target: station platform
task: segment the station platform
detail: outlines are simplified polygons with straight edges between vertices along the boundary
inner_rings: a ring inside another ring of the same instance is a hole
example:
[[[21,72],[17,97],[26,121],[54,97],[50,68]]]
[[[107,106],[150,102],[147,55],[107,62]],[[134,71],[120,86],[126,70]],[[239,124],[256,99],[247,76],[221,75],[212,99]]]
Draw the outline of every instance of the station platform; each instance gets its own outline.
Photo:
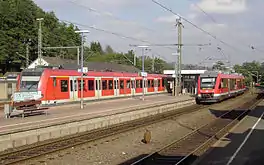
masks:
[[[230,131],[225,137],[221,138],[218,142],[214,144],[210,150],[201,157],[198,161],[193,164],[198,165],[263,165],[264,163],[264,121],[263,117],[264,113],[264,101],[263,101],[243,119],[241,120],[239,124]]]
[[[48,115],[39,115],[29,116],[22,119],[20,116],[7,119],[4,118],[4,112],[0,110],[0,134],[4,134],[15,131],[29,129],[32,127],[48,124],[50,125],[55,124],[61,123],[67,121],[84,119],[97,118],[103,116],[116,114],[121,113],[128,111],[129,112],[132,108],[139,107],[137,108],[145,107],[153,105],[175,102],[179,102],[189,100],[194,100],[194,98],[188,95],[184,95],[176,97],[172,96],[168,94],[161,94],[155,95],[145,96],[145,101],[141,100],[141,96],[121,99],[100,101],[94,102],[90,102],[84,103],[84,109],[80,109],[80,104],[71,104],[52,107],[48,110]]]

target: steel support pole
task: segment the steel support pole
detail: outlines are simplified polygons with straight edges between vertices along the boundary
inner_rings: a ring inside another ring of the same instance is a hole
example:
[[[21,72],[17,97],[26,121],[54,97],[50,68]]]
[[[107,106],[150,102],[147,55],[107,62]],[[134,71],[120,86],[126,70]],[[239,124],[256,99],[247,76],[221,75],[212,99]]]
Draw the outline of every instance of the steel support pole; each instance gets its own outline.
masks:
[[[142,99],[144,102],[145,96],[145,90],[144,92],[145,88],[145,82],[144,75],[142,75]],[[142,48],[142,73],[144,73],[144,59],[145,53],[144,48]]]
[[[39,25],[38,36],[38,51],[39,65],[43,64],[42,63],[42,59],[41,61],[42,57],[42,29],[41,25],[42,27],[41,22],[45,19],[41,18],[38,18],[37,21],[39,21]]]
[[[82,39],[81,43],[82,41],[81,50],[81,103],[80,108],[83,109],[83,84],[84,86],[83,79],[83,59],[84,45],[84,33],[82,33]]]
[[[79,67],[80,63],[80,49],[81,48],[77,47],[77,64]]]
[[[27,41],[26,48],[26,68],[28,68],[29,64],[29,43]]]
[[[181,73],[182,57],[182,27],[181,18],[179,18],[177,24],[178,22],[178,56],[179,54],[178,59],[178,73],[179,85],[178,83],[180,90],[180,94],[182,91],[182,77]]]

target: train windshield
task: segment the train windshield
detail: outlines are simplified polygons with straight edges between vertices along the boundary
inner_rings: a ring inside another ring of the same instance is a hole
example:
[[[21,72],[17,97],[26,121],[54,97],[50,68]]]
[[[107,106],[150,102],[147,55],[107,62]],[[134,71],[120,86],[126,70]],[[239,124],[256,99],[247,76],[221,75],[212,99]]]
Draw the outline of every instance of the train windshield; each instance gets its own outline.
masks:
[[[201,89],[214,89],[216,81],[216,78],[214,77],[202,77],[201,80],[201,86],[200,84]]]
[[[22,72],[22,75],[20,85],[20,90],[23,91],[36,91],[38,90],[38,86],[41,74],[41,72]]]

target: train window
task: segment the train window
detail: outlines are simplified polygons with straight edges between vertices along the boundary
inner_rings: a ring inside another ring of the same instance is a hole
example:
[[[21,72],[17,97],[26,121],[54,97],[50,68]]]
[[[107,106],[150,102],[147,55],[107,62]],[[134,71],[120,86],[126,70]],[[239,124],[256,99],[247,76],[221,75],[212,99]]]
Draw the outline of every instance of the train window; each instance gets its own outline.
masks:
[[[154,80],[151,80],[151,87],[154,87]]]
[[[70,91],[73,91],[73,80],[70,80]]]
[[[163,79],[162,79],[162,86],[163,88],[165,84],[165,80]]]
[[[109,80],[108,89],[113,89],[113,80]]]
[[[223,84],[222,88],[227,88],[228,86],[228,79],[223,79]]]
[[[151,86],[151,80],[148,80],[148,88],[152,87]]]
[[[115,86],[114,84],[115,88],[115,89],[119,89],[119,81],[117,80],[115,80]]]
[[[127,88],[131,88],[130,80],[127,80],[127,85],[126,83],[127,87]]]
[[[56,87],[56,77],[53,77],[53,86]]]
[[[77,91],[77,80],[74,80],[74,91]]]
[[[216,78],[214,77],[201,77],[201,80],[200,85],[201,89],[205,89],[203,88],[207,89],[211,89],[215,88]]]
[[[85,80],[83,80],[83,83],[81,83],[81,80],[78,80],[78,84],[80,85],[78,87],[79,87],[79,91],[81,91],[81,87],[83,87],[83,88],[85,90],[86,88],[85,88],[85,85],[86,83],[85,83]],[[82,86],[81,85],[82,85]]]
[[[160,87],[160,81],[162,80],[158,80],[158,87]]]
[[[131,85],[134,90],[135,87],[135,80],[132,80]]]
[[[144,87],[143,86],[143,82],[144,81],[140,80],[140,88]]]
[[[88,90],[92,91],[93,89],[94,91],[94,80],[88,80]]]
[[[100,86],[102,86],[101,81],[102,80],[98,80],[99,84],[99,89],[100,91],[102,87]]]
[[[100,90],[98,88],[98,80],[96,80],[96,90]]]
[[[60,81],[61,85],[61,92],[68,92],[68,80],[62,80]]]
[[[102,80],[102,90],[107,90],[107,80]]]
[[[124,80],[120,80],[120,89],[124,89]]]
[[[140,80],[136,80],[136,88],[140,88]]]

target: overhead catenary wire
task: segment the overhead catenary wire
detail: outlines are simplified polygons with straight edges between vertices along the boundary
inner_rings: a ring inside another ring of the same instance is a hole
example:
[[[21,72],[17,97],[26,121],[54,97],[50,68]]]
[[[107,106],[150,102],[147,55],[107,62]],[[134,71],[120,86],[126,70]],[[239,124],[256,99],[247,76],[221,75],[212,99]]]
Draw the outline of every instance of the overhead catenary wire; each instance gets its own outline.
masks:
[[[77,2],[78,1],[72,0],[67,0],[67,1],[76,5],[82,7],[86,9],[88,9],[89,12],[91,12],[95,13],[99,15],[108,17],[113,18],[113,19],[121,22],[133,24],[139,27],[148,31],[154,32],[158,32],[157,31],[148,27],[143,26],[135,22],[131,21],[127,21],[120,18],[116,16],[109,12],[105,11],[99,11],[99,10]]]
[[[194,0],[187,0],[193,3],[192,4],[196,7],[208,17],[209,17],[212,22],[216,24],[217,24],[217,22],[213,16],[212,16],[204,10],[198,5],[194,2],[192,1]],[[259,49],[252,45],[248,45],[244,43],[241,44],[246,45],[244,46],[248,47],[253,50],[256,50],[260,52],[264,52],[264,51]]]
[[[233,49],[233,50],[240,51],[242,50],[238,49],[237,48],[222,40],[216,37],[218,36],[214,35],[211,33],[207,31],[195,24],[179,14],[174,12],[172,9],[170,9],[164,5],[160,3],[155,0],[152,0],[152,2],[156,4],[167,11],[168,11],[173,14],[179,17],[180,17],[185,21],[193,26],[199,30],[210,36],[216,40],[217,40],[221,43]]]
[[[217,23],[215,19],[209,14],[198,5],[194,2],[191,0],[187,0],[193,3],[192,4],[202,12],[208,17],[209,17],[212,22]]]
[[[75,25],[84,27],[96,30],[97,31],[99,31],[107,33],[123,38],[132,40],[137,41],[143,42],[146,43],[150,43],[149,41],[136,38],[128,36],[118,33],[107,30],[100,28],[94,27],[96,26],[87,25],[83,24],[70,21],[65,20],[61,20],[61,21],[73,24]]]
[[[94,29],[94,30],[106,33],[114,35],[118,37],[120,37],[124,39],[128,39],[136,41],[139,41],[145,43],[152,44],[154,43],[149,42],[149,41],[136,38],[128,36],[118,33],[107,30],[100,28],[98,28],[94,26],[86,25],[70,21],[66,20],[59,20],[66,23],[73,24],[77,26],[85,27],[87,28]],[[174,50],[175,49],[173,49],[169,47],[164,47],[166,48]]]
[[[77,0],[67,0],[67,1],[79,6],[83,7],[87,9],[88,9],[88,11],[96,13],[100,15],[102,15],[113,18],[113,19],[123,22],[133,23],[135,22],[126,21],[119,18],[115,16],[111,13],[104,11],[100,11],[94,8],[90,7],[89,6],[78,3]],[[149,27],[140,26],[142,25],[137,24],[139,27],[152,32],[157,32],[156,30],[148,28]],[[160,44],[159,46],[164,46],[162,47],[168,48],[172,50],[173,49],[169,46],[176,46],[176,44],[166,44],[168,45],[164,44],[162,45]],[[184,44],[184,46],[206,46],[203,44]],[[106,30],[97,28],[96,30],[104,31],[105,32],[112,33],[114,35],[118,35],[116,34],[118,33],[108,31]],[[128,39],[137,40],[137,39],[131,37],[123,36],[125,35],[120,36],[120,34],[118,34],[120,37],[124,37]],[[142,42],[147,43],[151,43],[145,40],[139,40]],[[90,28],[94,28],[96,27],[92,27]],[[157,46],[159,45],[155,45]]]

